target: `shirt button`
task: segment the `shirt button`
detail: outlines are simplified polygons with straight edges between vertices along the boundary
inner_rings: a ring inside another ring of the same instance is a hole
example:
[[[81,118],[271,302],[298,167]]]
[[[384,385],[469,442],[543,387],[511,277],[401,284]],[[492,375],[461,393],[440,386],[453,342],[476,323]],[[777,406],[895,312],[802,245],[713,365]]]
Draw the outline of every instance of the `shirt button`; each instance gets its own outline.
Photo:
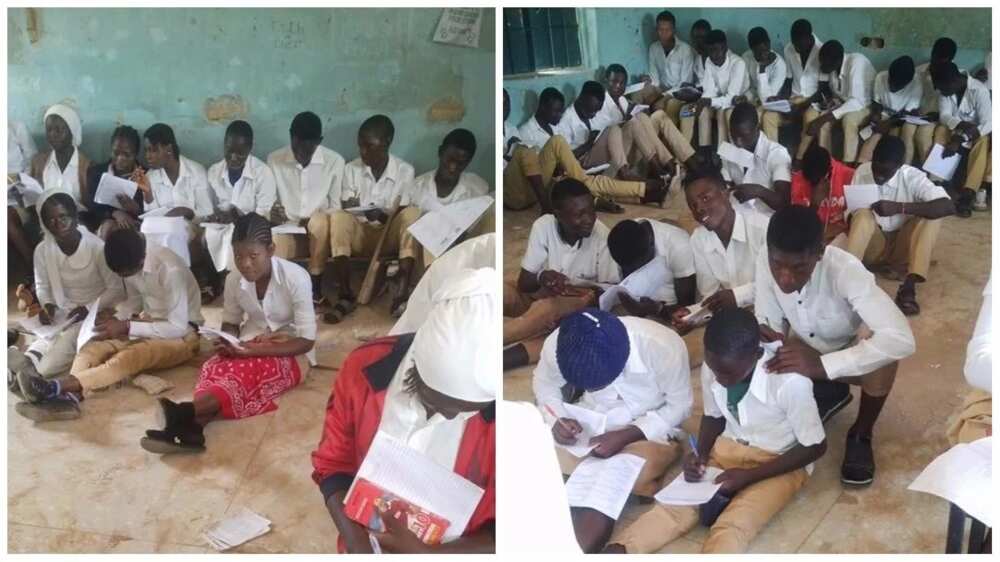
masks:
[[[814,333],[810,333],[809,336],[810,338],[814,337]]]

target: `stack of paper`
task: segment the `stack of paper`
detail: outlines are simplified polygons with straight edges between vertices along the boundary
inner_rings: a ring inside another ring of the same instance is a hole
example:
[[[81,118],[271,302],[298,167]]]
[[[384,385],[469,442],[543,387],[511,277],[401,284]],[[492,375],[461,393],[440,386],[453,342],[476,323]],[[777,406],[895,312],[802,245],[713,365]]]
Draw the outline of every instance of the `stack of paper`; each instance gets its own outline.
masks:
[[[766,111],[771,111],[781,113],[790,113],[792,110],[789,100],[784,99],[768,102],[764,102],[762,105],[762,109]]]
[[[43,325],[38,315],[20,320],[20,325],[24,330],[33,334],[40,339],[50,340],[60,333],[75,322],[68,318],[68,311],[59,308],[56,312],[49,325]]]
[[[723,472],[720,468],[708,466],[700,482],[687,482],[683,473],[679,474],[669,485],[660,491],[654,496],[657,501],[663,504],[685,506],[696,506],[708,502],[722,485],[714,483],[717,476]]]
[[[572,507],[581,507],[594,509],[617,521],[646,460],[638,456],[625,453],[621,453],[606,459],[588,457],[575,468],[566,485],[568,503]]]
[[[557,443],[557,445],[577,457],[586,457],[597,445],[590,445],[591,438],[606,433],[607,415],[567,403],[563,403],[562,407],[564,412],[563,417],[576,420],[584,430],[577,435],[577,441],[572,445],[564,445]]]
[[[961,160],[961,155],[957,153],[947,158],[942,157],[944,148],[941,144],[935,144],[928,156],[922,167],[924,171],[947,181],[951,180]]]
[[[208,338],[219,338],[224,340],[237,349],[243,349],[241,342],[238,338],[226,332],[205,326],[202,326],[198,329],[198,333]]]
[[[727,142],[723,142],[719,144],[717,152],[722,159],[736,164],[745,168],[751,168],[754,164],[754,154],[746,150]]]
[[[218,523],[209,529],[203,534],[203,538],[217,551],[223,551],[233,548],[265,534],[270,531],[271,521],[245,508],[241,508],[235,514]]]
[[[907,489],[933,494],[941,497],[958,506],[969,515],[992,528],[994,499],[992,491],[992,437],[988,437],[966,444],[959,444],[932,461]]]
[[[847,209],[849,213],[859,209],[865,209],[869,208],[880,199],[880,192],[878,184],[857,184],[845,186],[844,191]]]
[[[108,205],[118,209],[122,209],[119,199],[119,194],[131,200],[139,188],[137,183],[106,172],[102,175],[93,200],[97,203]]]
[[[443,206],[436,210],[429,211],[411,225],[408,230],[421,245],[436,257],[441,256],[465,232],[474,225],[493,203],[493,198],[485,195]]]

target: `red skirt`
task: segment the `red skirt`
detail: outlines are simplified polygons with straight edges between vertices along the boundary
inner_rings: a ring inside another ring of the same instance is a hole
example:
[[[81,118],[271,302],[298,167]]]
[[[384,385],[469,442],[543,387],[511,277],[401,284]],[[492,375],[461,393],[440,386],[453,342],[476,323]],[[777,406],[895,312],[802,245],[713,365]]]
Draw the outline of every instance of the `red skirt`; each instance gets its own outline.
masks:
[[[215,397],[220,404],[222,417],[229,419],[239,419],[269,412],[278,409],[273,400],[300,383],[301,377],[299,366],[294,357],[274,357],[228,358],[215,355],[203,364],[194,393],[195,396],[207,393]]]

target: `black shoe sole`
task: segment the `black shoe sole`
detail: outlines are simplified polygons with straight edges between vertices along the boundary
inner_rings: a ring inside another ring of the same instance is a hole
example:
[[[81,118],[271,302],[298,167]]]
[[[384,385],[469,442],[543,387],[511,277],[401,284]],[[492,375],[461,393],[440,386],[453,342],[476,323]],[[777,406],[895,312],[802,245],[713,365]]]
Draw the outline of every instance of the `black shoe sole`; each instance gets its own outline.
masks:
[[[854,480],[848,479],[842,476],[841,478],[841,482],[846,485],[858,487],[864,487],[869,485],[874,481],[874,477],[869,478],[865,480]]]
[[[35,395],[25,390],[31,387],[30,382],[31,376],[23,370],[17,374],[17,383],[21,391],[21,394],[28,403],[37,403],[41,402],[46,398],[45,396]]]
[[[824,414],[821,418],[821,423],[825,424],[825,423],[837,413],[846,407],[853,399],[852,393],[848,392],[843,399]]]
[[[35,422],[64,421],[79,419],[83,414],[78,410],[68,410],[56,411],[42,407],[37,404],[26,402],[19,402],[15,407],[16,412],[20,415]]]
[[[173,443],[147,437],[140,438],[140,445],[144,450],[156,454],[198,453],[204,452],[206,450],[204,446],[192,445],[185,445]]]

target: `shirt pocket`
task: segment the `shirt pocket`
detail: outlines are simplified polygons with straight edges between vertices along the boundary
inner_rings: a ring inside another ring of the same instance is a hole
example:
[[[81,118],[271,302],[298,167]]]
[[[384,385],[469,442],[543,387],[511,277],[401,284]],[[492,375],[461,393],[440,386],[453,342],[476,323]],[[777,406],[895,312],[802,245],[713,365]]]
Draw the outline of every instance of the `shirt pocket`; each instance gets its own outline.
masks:
[[[819,309],[815,312],[814,329],[817,336],[827,340],[833,340],[846,338],[855,334],[851,322],[854,312],[847,307],[841,306],[832,303]]]

